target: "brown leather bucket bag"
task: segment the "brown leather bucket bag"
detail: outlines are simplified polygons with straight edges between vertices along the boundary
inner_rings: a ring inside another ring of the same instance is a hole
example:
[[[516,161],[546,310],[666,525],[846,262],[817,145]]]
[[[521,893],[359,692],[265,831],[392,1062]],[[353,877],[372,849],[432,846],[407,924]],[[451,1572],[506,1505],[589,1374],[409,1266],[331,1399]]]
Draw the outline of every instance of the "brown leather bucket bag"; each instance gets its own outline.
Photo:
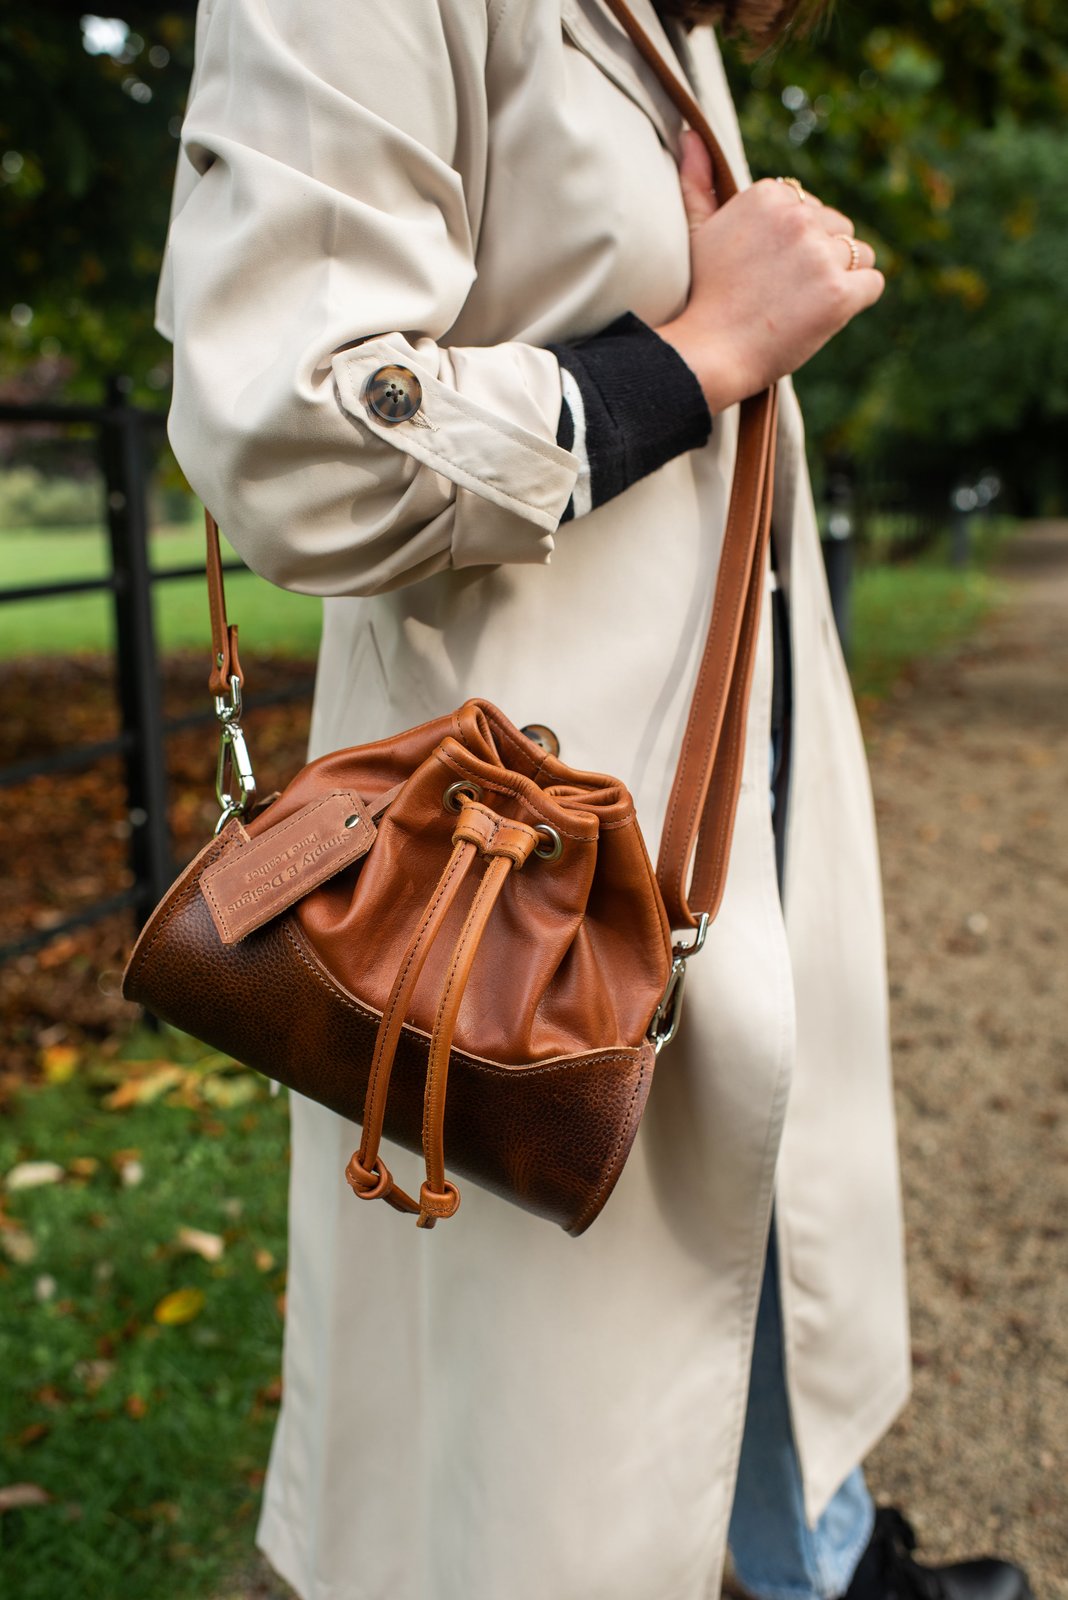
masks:
[[[280,795],[258,805],[240,723],[242,679],[235,628],[227,622],[216,524],[207,514],[207,570],[214,654],[210,684],[222,729],[218,790],[223,812],[216,835],[183,872],[141,932],[123,978],[126,998],[362,1126],[362,1140],[346,1172],[355,1194],[415,1215],[423,1228],[455,1213],[460,1197],[444,1166],[458,1173],[578,1235],[599,1215],[623,1167],[646,1103],[656,1056],[677,1030],[686,962],[699,949],[722,896],[738,793],[770,522],[776,400],[771,390],[742,406],[737,464],[711,618],[654,873],[628,791],[618,779],[565,766],[547,729],[518,730],[493,704],[480,700],[384,741],[331,753],[307,765]],[[728,199],[736,187],[704,116],[621,0],[608,2],[711,152],[718,197]],[[396,1186],[380,1152],[383,1136],[423,1155],[427,1174],[416,1198]]]

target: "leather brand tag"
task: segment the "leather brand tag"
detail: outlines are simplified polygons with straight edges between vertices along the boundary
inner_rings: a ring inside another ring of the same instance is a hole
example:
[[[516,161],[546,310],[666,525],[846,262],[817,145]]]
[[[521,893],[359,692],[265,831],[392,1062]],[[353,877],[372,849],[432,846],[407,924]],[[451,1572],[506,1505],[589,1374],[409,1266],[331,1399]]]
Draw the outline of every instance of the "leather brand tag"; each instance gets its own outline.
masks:
[[[200,885],[223,944],[233,944],[269,921],[371,849],[377,831],[365,802],[352,792],[332,791],[253,839],[239,837],[201,877]]]

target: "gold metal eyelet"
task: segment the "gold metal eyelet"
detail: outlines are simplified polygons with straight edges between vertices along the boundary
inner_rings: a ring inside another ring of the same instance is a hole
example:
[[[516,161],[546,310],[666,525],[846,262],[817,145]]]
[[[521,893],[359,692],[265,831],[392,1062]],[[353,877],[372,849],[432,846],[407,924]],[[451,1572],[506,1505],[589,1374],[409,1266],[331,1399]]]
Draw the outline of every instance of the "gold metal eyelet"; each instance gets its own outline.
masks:
[[[541,824],[536,827],[535,831],[544,838],[545,844],[536,846],[533,853],[541,859],[548,861],[555,861],[563,854],[563,841],[560,833],[549,825]]]
[[[481,786],[469,780],[461,780],[449,786],[446,790],[443,797],[443,806],[449,811],[457,814],[461,811],[460,796],[465,796],[473,801],[477,801],[481,798],[482,792]]]

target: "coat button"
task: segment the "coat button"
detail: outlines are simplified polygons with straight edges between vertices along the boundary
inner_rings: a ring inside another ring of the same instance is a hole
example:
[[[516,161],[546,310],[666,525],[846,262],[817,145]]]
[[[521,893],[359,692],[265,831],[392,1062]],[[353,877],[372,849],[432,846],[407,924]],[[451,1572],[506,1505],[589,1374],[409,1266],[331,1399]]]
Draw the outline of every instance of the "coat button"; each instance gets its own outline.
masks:
[[[383,421],[391,424],[408,420],[416,414],[420,407],[422,396],[421,384],[414,374],[407,368],[395,365],[386,365],[376,370],[369,379],[366,394],[367,401],[372,411]]]
[[[555,757],[559,756],[560,747],[558,737],[548,726],[540,724],[531,724],[523,727],[520,732],[539,745],[548,753]]]

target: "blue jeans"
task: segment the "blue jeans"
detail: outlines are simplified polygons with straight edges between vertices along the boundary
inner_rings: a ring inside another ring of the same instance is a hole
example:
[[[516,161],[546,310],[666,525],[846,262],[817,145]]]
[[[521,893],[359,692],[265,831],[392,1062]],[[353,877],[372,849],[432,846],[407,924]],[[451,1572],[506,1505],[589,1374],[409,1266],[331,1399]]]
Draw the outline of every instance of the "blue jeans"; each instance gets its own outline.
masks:
[[[874,1507],[860,1466],[843,1483],[813,1529],[806,1526],[801,1474],[793,1437],[785,1383],[777,1257],[773,1226],[757,1318],[748,1404],[729,1539],[734,1568],[742,1585],[761,1600],[833,1600],[846,1592],[873,1529]]]
[[[874,1507],[860,1466],[844,1481],[813,1529],[806,1522],[800,1466],[794,1441],[785,1380],[778,1260],[773,1219],[757,1316],[747,1412],[728,1539],[735,1571],[741,1584],[760,1600],[833,1600],[847,1591],[874,1526]],[[781,726],[774,728],[770,756],[771,799],[781,894],[786,792],[778,782],[787,739]],[[776,671],[781,670],[780,650],[776,650]]]

